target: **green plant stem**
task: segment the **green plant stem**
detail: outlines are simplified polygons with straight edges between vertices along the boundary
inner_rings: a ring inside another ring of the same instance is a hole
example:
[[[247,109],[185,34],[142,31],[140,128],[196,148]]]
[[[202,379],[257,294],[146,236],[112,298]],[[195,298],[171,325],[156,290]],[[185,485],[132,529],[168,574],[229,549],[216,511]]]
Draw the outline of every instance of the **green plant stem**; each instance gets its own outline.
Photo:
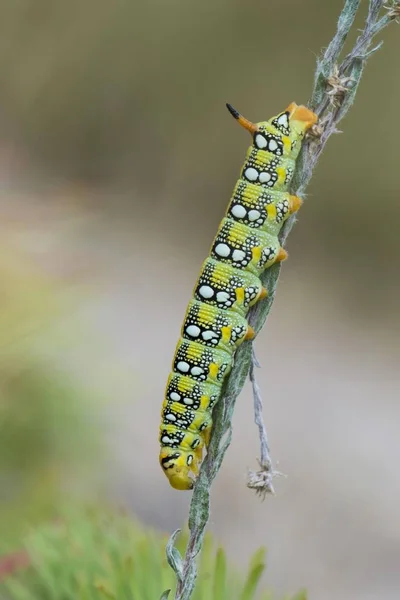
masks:
[[[372,42],[377,35],[398,16],[400,2],[392,2],[389,8],[385,7],[384,0],[369,0],[369,8],[364,27],[350,52],[339,62],[347,36],[352,27],[360,5],[360,0],[346,0],[338,21],[336,32],[323,55],[318,61],[309,105],[319,117],[319,123],[304,144],[298,160],[290,192],[303,196],[317,162],[330,136],[338,132],[337,127],[352,105],[367,60],[382,44],[371,49]],[[213,412],[213,429],[209,447],[194,488],[189,515],[189,526],[190,534],[184,559],[180,555],[172,543],[178,532],[174,533],[167,547],[167,558],[177,577],[177,586],[175,600],[189,600],[194,589],[196,576],[196,558],[201,549],[209,514],[211,485],[220,467],[232,436],[232,418],[236,400],[254,363],[252,363],[252,342],[244,342],[235,354],[235,364],[223,387],[222,395]],[[272,306],[281,268],[281,264],[275,264],[261,275],[261,281],[268,291],[268,296],[249,311],[249,321],[257,334],[263,326]],[[260,461],[262,471],[256,475],[270,483],[273,475],[270,458],[264,454],[264,461]],[[280,240],[283,246],[296,220],[292,215],[281,230]],[[261,444],[268,446],[265,427],[259,426]],[[257,420],[260,416],[260,407],[255,410]],[[384,9],[387,13],[380,16]]]

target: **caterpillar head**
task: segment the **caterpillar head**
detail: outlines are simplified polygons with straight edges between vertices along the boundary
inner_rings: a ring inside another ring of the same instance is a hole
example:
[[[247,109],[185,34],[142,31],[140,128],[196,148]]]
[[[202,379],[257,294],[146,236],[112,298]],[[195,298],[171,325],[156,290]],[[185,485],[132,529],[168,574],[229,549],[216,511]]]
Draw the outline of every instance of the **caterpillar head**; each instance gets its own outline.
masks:
[[[180,490],[189,490],[193,489],[194,483],[193,479],[189,476],[189,472],[193,471],[195,458],[192,453],[187,453],[168,447],[162,447],[160,454],[160,464],[169,480],[170,485],[174,488]]]

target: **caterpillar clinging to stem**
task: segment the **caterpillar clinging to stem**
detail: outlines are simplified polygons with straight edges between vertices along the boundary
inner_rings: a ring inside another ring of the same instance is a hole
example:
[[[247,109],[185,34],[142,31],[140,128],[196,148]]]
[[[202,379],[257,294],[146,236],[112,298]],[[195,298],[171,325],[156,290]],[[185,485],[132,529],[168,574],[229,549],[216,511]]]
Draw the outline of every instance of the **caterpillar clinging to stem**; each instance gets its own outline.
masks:
[[[209,255],[203,264],[193,292],[193,297],[188,306],[174,357],[172,371],[168,379],[162,410],[160,463],[173,488],[190,491],[195,483],[191,475],[197,476],[204,446],[208,446],[212,424],[212,410],[220,395],[223,382],[231,369],[236,348],[246,339],[253,339],[254,332],[245,319],[249,308],[269,293],[262,286],[259,275],[276,262],[285,260],[287,253],[280,245],[278,235],[286,219],[301,207],[301,198],[289,194],[288,189],[305,132],[317,121],[317,116],[307,108],[291,103],[285,111],[267,121],[254,124],[247,120],[228,104],[227,108],[235,119],[252,134],[253,143],[248,150],[240,178],[237,182],[225,216],[220,225]]]

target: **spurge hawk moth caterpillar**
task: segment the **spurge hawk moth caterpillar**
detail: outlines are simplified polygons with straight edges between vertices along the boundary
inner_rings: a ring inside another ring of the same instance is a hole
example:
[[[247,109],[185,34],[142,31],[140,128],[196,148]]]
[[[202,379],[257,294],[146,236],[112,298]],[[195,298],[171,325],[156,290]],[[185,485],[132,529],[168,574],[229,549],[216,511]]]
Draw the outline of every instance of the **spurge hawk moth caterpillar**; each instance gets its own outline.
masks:
[[[222,385],[232,366],[235,350],[246,339],[251,339],[255,334],[245,318],[249,308],[267,294],[259,278],[260,274],[274,263],[285,259],[288,253],[280,246],[278,235],[286,219],[300,208],[302,201],[298,197],[289,194],[288,189],[305,132],[317,121],[317,116],[307,108],[291,103],[285,111],[267,121],[254,124],[243,117],[232,106],[226,105],[234,118],[252,134],[253,142],[247,152],[246,159],[225,215],[219,227],[208,257],[203,264],[185,315],[180,338],[177,345],[162,407],[162,422],[160,428],[160,463],[172,487],[181,490],[193,489],[194,482],[190,474],[197,475],[202,457],[203,447],[208,445],[212,424],[212,410],[220,395]]]

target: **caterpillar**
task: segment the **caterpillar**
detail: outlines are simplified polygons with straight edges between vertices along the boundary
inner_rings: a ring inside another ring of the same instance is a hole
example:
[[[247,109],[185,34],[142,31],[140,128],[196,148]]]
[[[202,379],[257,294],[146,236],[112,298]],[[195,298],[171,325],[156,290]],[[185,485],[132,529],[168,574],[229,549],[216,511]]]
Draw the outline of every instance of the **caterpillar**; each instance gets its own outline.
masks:
[[[161,446],[159,461],[172,487],[179,490],[191,490],[199,470],[204,446],[208,447],[212,425],[212,410],[219,398],[223,381],[231,370],[236,349],[244,340],[253,338],[255,334],[245,318],[251,306],[267,295],[258,276],[273,264],[287,259],[287,252],[280,246],[278,235],[286,219],[300,208],[302,201],[299,197],[289,194],[288,189],[305,132],[317,121],[317,116],[307,108],[291,103],[286,110],[267,121],[254,124],[238,113],[231,105],[227,104],[229,112],[252,136],[253,142],[247,152],[246,159],[226,212],[221,222],[208,257],[203,264],[185,315],[162,405],[160,433],[159,439]]]

